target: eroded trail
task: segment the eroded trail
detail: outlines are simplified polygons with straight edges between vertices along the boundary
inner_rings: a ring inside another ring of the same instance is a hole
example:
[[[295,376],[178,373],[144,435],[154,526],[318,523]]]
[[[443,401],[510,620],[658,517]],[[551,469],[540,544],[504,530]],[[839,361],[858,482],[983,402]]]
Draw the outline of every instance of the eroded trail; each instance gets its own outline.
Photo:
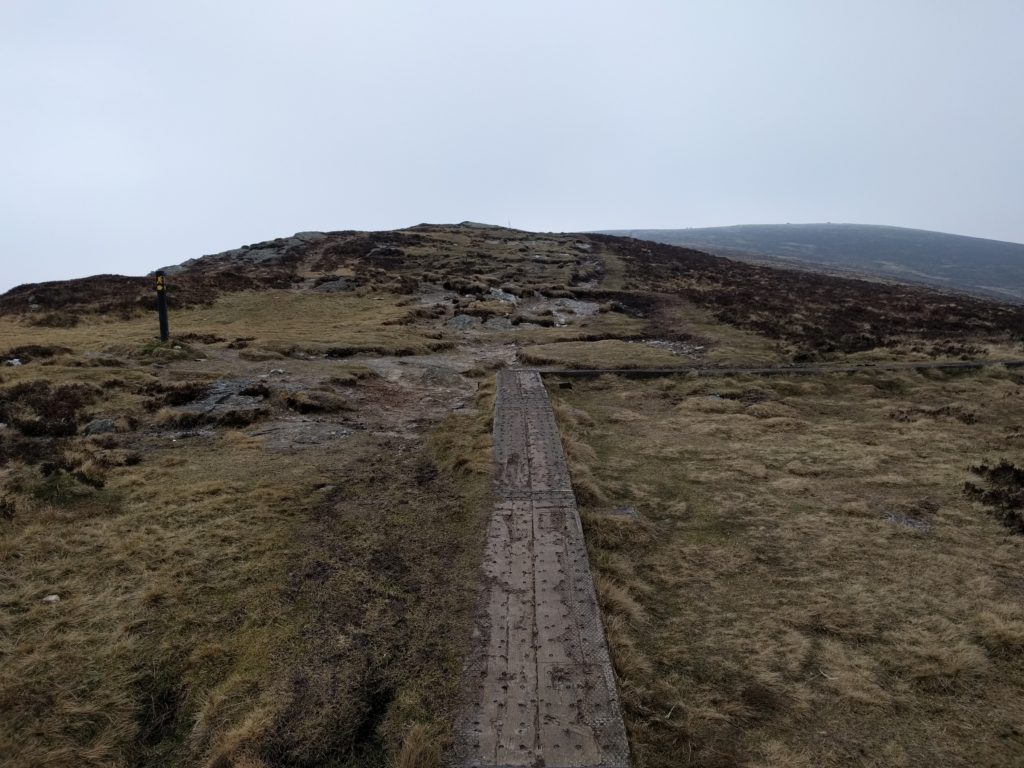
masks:
[[[516,766],[627,768],[629,753],[615,685],[573,491],[554,416],[538,372],[510,370],[499,372],[494,424],[495,506],[489,525],[473,651],[465,674],[466,706],[457,728],[455,764],[461,768]]]

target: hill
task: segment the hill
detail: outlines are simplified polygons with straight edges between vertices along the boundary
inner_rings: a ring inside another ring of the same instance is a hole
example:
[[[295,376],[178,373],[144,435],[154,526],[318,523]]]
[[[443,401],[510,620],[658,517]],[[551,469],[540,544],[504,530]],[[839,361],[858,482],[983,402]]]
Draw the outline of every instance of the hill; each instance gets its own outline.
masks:
[[[526,677],[502,677],[487,705],[534,704],[524,687],[542,674],[557,698],[543,719],[523,718],[523,735],[543,726],[564,751],[605,747],[574,736],[599,699],[562,663],[604,630],[615,671],[601,678],[607,703],[617,690],[635,767],[694,765],[1020,765],[1024,749],[1024,620],[1021,522],[1024,432],[1024,306],[966,295],[740,262],[670,245],[598,234],[541,234],[465,223],[379,232],[307,232],[205,256],[168,269],[171,340],[158,341],[152,277],[106,275],[18,287],[0,297],[0,749],[9,766],[153,765],[264,768],[307,766],[434,768],[449,764],[457,721],[483,664],[518,657]],[[586,615],[587,636],[525,621],[580,587],[589,571],[601,616]],[[537,385],[502,403],[521,424],[503,433],[494,420],[497,372],[532,367]],[[559,482],[530,518],[522,496],[495,497],[495,473]],[[556,549],[567,494],[577,500],[585,547]],[[488,605],[489,633],[474,632],[481,587],[507,586],[508,602]],[[480,748],[523,745],[521,733],[487,733],[493,711],[478,729]],[[504,540],[524,571],[501,571],[484,554]],[[534,633],[567,655],[540,660]],[[532,445],[517,462],[494,464],[515,445]],[[548,459],[560,442],[565,458],[556,478]],[[542,400],[553,405],[549,420],[527,410]],[[502,627],[523,642],[502,646]]]
[[[706,228],[608,231],[608,233],[694,248],[740,259],[768,259],[795,265],[821,266],[900,281],[925,283],[953,290],[990,295],[1014,301],[1024,301],[1024,245],[1015,243],[898,227],[830,223],[824,224],[749,225]]]

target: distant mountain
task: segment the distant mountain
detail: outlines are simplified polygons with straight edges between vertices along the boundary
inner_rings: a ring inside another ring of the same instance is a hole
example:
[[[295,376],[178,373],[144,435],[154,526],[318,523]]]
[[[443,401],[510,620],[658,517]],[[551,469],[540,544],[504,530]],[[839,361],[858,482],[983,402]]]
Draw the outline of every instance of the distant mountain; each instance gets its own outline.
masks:
[[[1024,245],[1015,243],[898,227],[848,224],[785,224],[781,225],[745,225],[709,228],[636,230],[613,230],[606,233],[689,247],[744,260],[781,262],[813,268],[825,267],[827,271],[851,272],[882,277],[902,282],[915,282],[1024,302]]]

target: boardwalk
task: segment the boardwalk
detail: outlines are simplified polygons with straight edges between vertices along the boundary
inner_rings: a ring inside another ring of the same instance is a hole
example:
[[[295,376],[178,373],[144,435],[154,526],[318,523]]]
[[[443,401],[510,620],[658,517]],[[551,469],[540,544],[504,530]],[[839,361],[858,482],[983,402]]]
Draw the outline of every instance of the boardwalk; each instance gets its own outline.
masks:
[[[473,652],[466,670],[466,708],[457,725],[455,763],[460,768],[515,766],[629,768],[628,748],[612,672],[568,470],[551,408],[539,374],[531,371],[503,371],[499,373],[494,427],[495,507],[489,525]]]

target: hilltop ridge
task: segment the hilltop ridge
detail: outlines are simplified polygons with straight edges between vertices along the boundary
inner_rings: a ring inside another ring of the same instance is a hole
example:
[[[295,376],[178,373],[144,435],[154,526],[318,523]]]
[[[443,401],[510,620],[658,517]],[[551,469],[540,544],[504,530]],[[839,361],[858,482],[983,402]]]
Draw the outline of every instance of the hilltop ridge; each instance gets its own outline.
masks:
[[[920,283],[1024,303],[1024,244],[893,226],[829,223],[818,224],[743,225],[703,228],[614,230],[607,233],[695,248],[738,259],[871,276],[901,282]]]

